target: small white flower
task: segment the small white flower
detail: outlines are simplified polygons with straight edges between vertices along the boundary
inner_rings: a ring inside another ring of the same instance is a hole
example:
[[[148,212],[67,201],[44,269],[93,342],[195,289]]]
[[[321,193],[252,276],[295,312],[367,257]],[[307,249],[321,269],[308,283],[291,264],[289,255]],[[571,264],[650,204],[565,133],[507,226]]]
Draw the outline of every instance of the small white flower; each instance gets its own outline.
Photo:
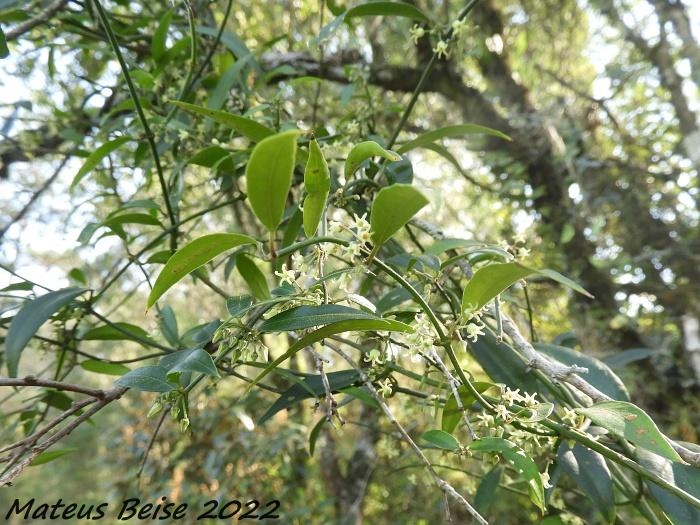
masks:
[[[365,361],[369,362],[373,366],[380,365],[384,363],[381,353],[378,349],[374,349],[369,351],[365,357]]]
[[[550,477],[547,471],[540,473],[540,475],[542,482],[544,488],[547,489],[551,488],[552,486],[550,483]]]
[[[417,44],[418,40],[423,37],[426,33],[426,32],[425,28],[421,27],[416,24],[409,30],[410,36],[411,41],[415,44]]]
[[[471,323],[466,326],[467,338],[473,342],[476,342],[477,338],[485,333],[483,329],[485,325],[481,324]]]
[[[379,393],[385,398],[392,394],[392,387],[391,380],[387,378],[378,382],[379,389]]]
[[[537,394],[538,393],[533,393],[531,394],[525,393],[521,400],[524,404],[525,406],[530,407],[538,405],[539,403],[536,398]]]
[[[281,278],[281,284],[286,282],[293,286],[296,284],[296,275],[294,270],[288,269],[286,263],[284,263],[281,268],[281,272],[279,271],[275,271],[275,275]]]
[[[510,419],[510,414],[508,409],[505,405],[501,404],[500,404],[495,407],[495,411],[497,416],[504,420],[506,420]]]
[[[508,406],[512,406],[516,402],[520,401],[523,399],[519,392],[519,389],[513,390],[507,387],[506,387],[504,392],[501,397],[502,401]]]
[[[449,58],[449,46],[447,41],[440,40],[433,49],[433,53],[437,54],[438,58]]]

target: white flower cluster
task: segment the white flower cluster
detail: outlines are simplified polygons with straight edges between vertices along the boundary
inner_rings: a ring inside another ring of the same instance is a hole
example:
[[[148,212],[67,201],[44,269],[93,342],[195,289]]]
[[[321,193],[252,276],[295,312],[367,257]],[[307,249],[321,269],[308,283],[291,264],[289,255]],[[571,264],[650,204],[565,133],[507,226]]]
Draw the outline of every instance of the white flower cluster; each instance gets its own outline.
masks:
[[[365,244],[371,241],[370,224],[366,219],[366,213],[360,217],[354,214],[352,224],[348,225],[332,219],[329,223],[329,233],[332,235],[338,235],[344,232],[350,232],[352,236],[349,240],[346,246],[336,244],[332,249],[333,253],[342,258],[355,262],[362,254],[362,249]]]

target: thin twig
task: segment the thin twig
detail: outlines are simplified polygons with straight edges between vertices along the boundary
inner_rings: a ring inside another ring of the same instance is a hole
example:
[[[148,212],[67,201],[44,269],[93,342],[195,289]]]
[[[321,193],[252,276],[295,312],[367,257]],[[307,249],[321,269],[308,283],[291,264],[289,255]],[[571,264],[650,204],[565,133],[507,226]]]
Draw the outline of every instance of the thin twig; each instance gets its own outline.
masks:
[[[55,0],[54,2],[48,5],[44,11],[9,30],[5,34],[6,40],[9,41],[13,40],[21,36],[35,27],[48,22],[51,17],[63,8],[67,1],[68,0]]]
[[[34,386],[52,388],[63,391],[70,391],[85,394],[102,400],[106,394],[105,390],[91,388],[64,382],[47,379],[40,379],[33,376],[27,376],[23,378],[4,378],[0,377],[0,387],[6,386],[21,387]]]

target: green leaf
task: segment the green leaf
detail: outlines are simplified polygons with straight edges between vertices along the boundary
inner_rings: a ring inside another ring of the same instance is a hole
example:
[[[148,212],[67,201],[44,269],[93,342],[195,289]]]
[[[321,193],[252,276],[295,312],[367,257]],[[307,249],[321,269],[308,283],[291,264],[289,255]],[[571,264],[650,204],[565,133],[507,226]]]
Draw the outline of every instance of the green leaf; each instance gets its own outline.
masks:
[[[443,431],[450,433],[454,431],[462,417],[462,414],[458,407],[454,394],[450,394],[443,408],[441,426]],[[476,402],[476,398],[466,386],[461,386],[458,390],[461,402],[465,410],[468,410],[471,405]],[[486,382],[473,382],[472,385],[480,394],[491,388],[499,388],[494,383]]]
[[[110,325],[106,325],[93,328],[82,335],[81,340],[135,340],[143,345],[147,345],[143,340],[154,342],[143,328],[133,324],[124,322],[115,322]]]
[[[227,309],[230,315],[235,318],[239,318],[249,310],[253,306],[254,300],[252,296],[247,294],[239,296],[232,297],[227,299],[226,304]]]
[[[516,263],[495,263],[483,267],[477,270],[467,284],[463,293],[462,304],[462,311],[465,313],[479,310],[490,301],[509,287],[516,282],[533,273],[533,270]]]
[[[202,266],[224,251],[242,245],[256,243],[255,239],[246,235],[231,233],[217,233],[203,236],[192,241],[173,254],[158,276],[149,295],[147,302],[148,309],[170,288],[189,273]]]
[[[603,362],[591,356],[567,347],[549,344],[539,343],[533,343],[535,349],[549,357],[567,366],[577,365],[588,368],[588,372],[584,376],[587,382],[610,397],[616,400],[629,401],[629,395],[624,384],[618,376]]]
[[[169,354],[160,359],[159,365],[167,370],[168,374],[175,372],[198,372],[210,376],[219,377],[218,371],[210,354],[205,351],[201,348],[193,348]]]
[[[474,499],[474,506],[480,514],[485,515],[495,500],[495,493],[500,483],[505,468],[499,463],[492,468],[482,479],[477,489]]]
[[[269,299],[271,296],[266,278],[255,262],[244,254],[236,254],[236,265],[241,275],[249,287],[255,298],[262,300]]]
[[[165,367],[157,365],[152,365],[132,370],[115,381],[115,384],[122,387],[143,391],[156,392],[168,392],[178,389],[178,384],[168,381],[167,377],[168,371]]]
[[[31,291],[34,285],[28,281],[21,281],[23,282],[13,283],[1,289],[0,288],[0,292],[21,291]]]
[[[537,377],[528,366],[522,355],[511,346],[503,342],[497,344],[495,335],[488,329],[485,334],[478,337],[475,342],[469,342],[468,348],[485,372],[494,382],[503,383],[513,389],[519,388],[524,391],[530,393],[540,392],[542,386]]]
[[[252,152],[245,172],[247,187],[248,198],[255,215],[270,232],[275,231],[282,220],[287,199],[291,186],[297,148],[297,138],[300,133],[296,130],[291,130],[268,137],[257,144]]]
[[[162,16],[151,41],[151,55],[157,63],[165,53],[166,49],[167,34],[173,14],[173,9],[167,11]]]
[[[44,452],[38,455],[35,459],[31,461],[30,466],[35,466],[44,464],[52,461],[60,457],[74,452],[78,450],[78,448],[70,447],[72,448],[55,449]]]
[[[4,32],[1,26],[0,27],[0,59],[3,59],[9,56],[9,50]]]
[[[392,16],[408,18],[425,22],[429,22],[429,18],[421,11],[413,5],[401,2],[376,1],[378,2],[370,2],[350,8],[345,14],[345,19],[356,17],[375,16]]]
[[[313,398],[320,398],[326,394],[322,376],[320,375],[305,375],[295,384],[283,393],[263,415],[259,420],[259,424],[263,424],[281,410],[286,409],[306,399]],[[359,379],[359,373],[355,370],[344,370],[342,371],[331,372],[326,374],[330,389],[332,393],[355,384]]]
[[[421,209],[429,203],[428,199],[412,186],[403,184],[396,184],[380,189],[372,205],[370,220],[372,240],[376,248],[384,243],[402,227]]]
[[[548,269],[540,270],[529,268],[518,263],[494,263],[477,270],[467,284],[463,293],[462,304],[463,313],[478,310],[517,281],[533,274],[539,274],[563,284],[588,297],[593,297],[577,284],[557,272]]]
[[[121,364],[115,363],[110,363],[93,359],[88,359],[80,363],[81,368],[87,371],[103,374],[121,376],[129,372],[129,368]]]
[[[123,136],[114,139],[103,144],[87,157],[82,167],[81,167],[71,183],[68,191],[72,191],[82,179],[100,163],[104,158],[124,144],[132,140],[130,137]]]
[[[600,454],[576,443],[571,449],[566,442],[559,447],[558,456],[558,463],[562,469],[572,480],[591,500],[595,509],[600,512],[606,523],[613,523],[615,519],[615,505],[613,489],[613,483],[610,471],[604,459]]]
[[[670,462],[666,459],[659,456],[642,450],[638,454],[639,463],[649,470],[658,474],[666,480],[697,499],[700,499],[700,469],[694,466]],[[700,507],[694,506],[650,481],[645,481],[650,493],[674,525],[695,525],[700,523]]]
[[[350,152],[345,162],[344,171],[345,178],[349,180],[350,178],[365,160],[375,156],[383,157],[391,161],[397,161],[401,160],[401,156],[395,152],[383,148],[377,143],[373,141],[364,141],[354,146]]]
[[[606,365],[613,369],[620,369],[625,367],[629,364],[641,360],[646,359],[657,353],[657,350],[648,348],[635,348],[614,353],[614,354],[603,359]]]
[[[309,435],[309,456],[313,456],[315,450],[315,446],[321,431],[324,425],[328,422],[327,418],[321,418],[314,426]]]
[[[284,311],[262,322],[259,328],[261,332],[284,332],[309,328],[344,321],[362,319],[381,320],[381,318],[361,310],[339,305],[308,305],[295,307]]]
[[[568,244],[573,238],[575,234],[575,230],[573,226],[566,222],[563,226],[560,237],[560,244],[563,245]]]
[[[502,438],[492,437],[485,437],[474,441],[469,445],[469,449],[475,452],[495,452],[502,456],[521,474],[528,484],[528,492],[531,500],[542,512],[546,512],[544,489],[541,477],[538,468],[532,459],[524,453],[524,451],[510,441]]]
[[[172,103],[188,112],[207,117],[236,131],[254,142],[258,142],[274,134],[273,130],[257,122],[247,118],[222,111],[207,108],[179,101],[173,101]]]
[[[309,157],[306,166],[304,176],[304,184],[307,194],[303,206],[303,219],[304,231],[307,237],[311,237],[315,234],[325,209],[326,203],[330,188],[330,172],[326,161],[316,140],[312,139],[309,145]]]
[[[593,406],[576,410],[592,420],[597,425],[606,429],[616,436],[623,437],[637,446],[673,461],[682,462],[680,457],[657,427],[651,418],[640,408],[630,403],[621,401],[607,401],[598,403]]]
[[[429,430],[420,437],[425,441],[436,447],[441,449],[454,451],[459,449],[460,445],[457,439],[449,433],[442,430]]]
[[[420,135],[416,138],[400,146],[397,151],[403,153],[427,145],[431,144],[440,139],[445,138],[477,133],[490,135],[510,141],[510,137],[500,131],[487,127],[474,124],[464,124],[460,125],[454,125],[448,126],[427,132]]]
[[[231,158],[231,153],[227,150],[219,146],[209,146],[199,151],[186,162],[189,164],[193,164],[210,168],[222,169],[227,172],[232,172],[235,170],[235,166]]]
[[[158,323],[160,331],[165,338],[172,346],[177,347],[180,345],[179,331],[178,326],[177,319],[173,310],[170,306],[166,306],[160,309]]]
[[[73,287],[50,292],[24,304],[24,305],[15,316],[9,326],[5,340],[5,357],[10,377],[16,377],[17,373],[19,360],[23,349],[42,324],[48,320],[56,311],[65,306],[78,296],[87,290]]]

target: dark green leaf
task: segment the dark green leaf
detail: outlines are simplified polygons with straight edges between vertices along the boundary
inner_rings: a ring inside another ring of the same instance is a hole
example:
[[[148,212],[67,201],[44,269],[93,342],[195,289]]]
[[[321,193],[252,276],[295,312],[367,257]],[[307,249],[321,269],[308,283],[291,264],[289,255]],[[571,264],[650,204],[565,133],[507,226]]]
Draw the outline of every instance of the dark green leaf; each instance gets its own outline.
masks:
[[[255,298],[262,300],[269,299],[271,296],[266,278],[255,262],[245,255],[241,253],[236,255],[236,266],[239,272],[249,287]]]
[[[592,420],[595,424],[606,429],[616,436],[623,437],[639,447],[671,460],[681,462],[681,458],[658,428],[651,418],[640,408],[630,403],[621,401],[608,401],[597,403],[591,407],[576,409],[581,413]]]
[[[3,59],[9,56],[9,49],[7,45],[6,38],[3,30],[1,26],[0,27],[0,59]]]
[[[408,18],[425,22],[429,22],[428,17],[421,11],[412,4],[401,2],[378,1],[365,3],[349,9],[345,14],[345,19],[356,17],[375,16],[392,16]]]
[[[160,331],[168,342],[172,345],[176,347],[180,345],[179,336],[179,332],[177,319],[173,310],[170,306],[166,306],[160,309],[158,322]]]
[[[606,523],[613,523],[615,519],[615,504],[613,490],[613,483],[610,471],[604,459],[600,454],[576,443],[571,449],[567,443],[562,443],[558,452],[558,462],[562,469],[572,480],[591,500],[595,509],[600,512]]]
[[[463,292],[462,305],[462,311],[466,313],[480,310],[480,309],[513,284],[534,272],[535,271],[516,263],[495,263],[483,267],[477,270],[467,284]]]
[[[376,247],[383,244],[411,219],[418,211],[428,204],[428,199],[412,186],[404,184],[395,184],[384,188],[378,192],[372,205],[370,220],[372,241]]]
[[[44,464],[52,461],[60,457],[74,452],[78,450],[78,448],[65,448],[61,449],[55,449],[44,452],[38,455],[35,459],[31,461],[30,466],[35,466]]]
[[[460,136],[477,133],[490,135],[510,141],[510,137],[497,130],[483,126],[472,124],[464,124],[460,125],[453,125],[430,131],[422,134],[416,138],[402,145],[398,149],[398,153],[404,153],[413,149],[427,145],[443,138]]]
[[[33,284],[28,281],[21,281],[23,282],[14,283],[7,286],[1,289],[0,288],[0,292],[21,291],[31,291],[33,288]]]
[[[16,377],[20,356],[27,343],[40,327],[45,322],[57,311],[68,304],[78,296],[87,290],[81,288],[67,288],[51,292],[26,303],[15,316],[9,326],[5,340],[5,358],[7,363],[9,376]]]
[[[456,438],[450,434],[442,430],[429,430],[420,437],[425,441],[436,447],[441,449],[454,451],[459,449],[460,445]]]
[[[504,470],[503,465],[497,464],[484,476],[479,484],[474,500],[474,506],[479,513],[483,515],[488,513],[489,509],[495,500],[495,494],[501,480]]]
[[[245,173],[247,187],[248,199],[255,215],[269,231],[275,231],[282,220],[287,199],[291,186],[297,148],[297,138],[300,133],[296,130],[291,130],[268,137],[257,144],[251,154]]]
[[[164,54],[166,50],[166,46],[167,36],[173,13],[172,9],[165,12],[162,16],[151,40],[151,55],[156,63],[157,63]]]
[[[229,313],[232,317],[241,317],[245,313],[253,306],[254,300],[251,295],[242,295],[233,297],[227,299],[226,303],[227,309]]]
[[[325,396],[325,389],[321,375],[305,375],[299,382],[281,394],[281,395],[259,420],[259,424],[263,424],[278,412],[282,410],[290,407],[306,399],[313,398],[319,398]],[[343,371],[331,372],[326,374],[329,384],[332,393],[352,385],[359,380],[359,375],[357,371],[353,370],[345,370]]]
[[[93,359],[89,359],[80,363],[81,368],[87,371],[103,374],[120,376],[127,373],[131,370],[122,364],[114,363],[109,363]]]
[[[69,191],[72,191],[74,187],[108,155],[127,142],[133,140],[129,137],[123,136],[114,139],[103,144],[87,157],[83,165],[78,172],[71,183]]]
[[[328,422],[327,418],[321,418],[314,426],[312,430],[309,435],[309,456],[313,456],[315,450],[315,446],[321,431],[324,425]]]
[[[307,237],[312,237],[315,233],[322,218],[330,188],[330,174],[328,166],[319,146],[316,140],[314,139],[309,142],[309,155],[304,174],[304,184],[307,194],[303,206],[303,219],[304,231]]]
[[[667,481],[700,500],[700,470],[696,467],[673,462],[654,454],[642,450],[638,452],[639,463],[644,467],[658,474]],[[646,485],[653,497],[669,518],[674,525],[697,525],[700,521],[700,508],[682,500],[677,496],[647,480]]]
[[[604,363],[611,368],[616,369],[623,368],[629,364],[638,361],[646,359],[657,353],[657,350],[646,348],[636,348],[618,352],[610,356],[603,359]]]
[[[178,384],[168,381],[167,376],[168,370],[164,367],[156,365],[139,368],[131,371],[116,380],[115,384],[122,387],[143,391],[156,392],[168,392],[177,389]]]
[[[222,252],[241,245],[256,243],[255,239],[246,235],[231,233],[219,233],[199,237],[177,251],[168,261],[158,276],[149,295],[147,302],[147,308],[151,307],[158,299],[164,293],[177,282],[191,272],[207,263]]]
[[[618,376],[604,363],[591,356],[567,347],[541,343],[533,344],[535,349],[551,358],[567,366],[576,365],[588,368],[588,373],[583,375],[586,381],[613,399],[625,401],[629,401],[629,395],[625,386]]]
[[[105,325],[94,328],[82,335],[81,339],[86,340],[134,340],[142,344],[147,345],[146,341],[153,342],[148,333],[142,328],[136,325],[124,322],[115,322],[110,325]]]
[[[210,354],[200,348],[193,348],[169,354],[160,359],[159,365],[167,370],[169,374],[176,372],[198,372],[210,376],[219,377],[218,371]]]
[[[207,117],[234,130],[253,141],[258,142],[273,135],[274,131],[269,128],[250,119],[223,111],[215,110],[179,101],[173,101],[172,103],[183,109],[192,113]]]
[[[543,483],[538,468],[532,459],[528,456],[516,445],[510,441],[502,438],[492,437],[486,437],[473,441],[468,448],[474,452],[494,452],[503,456],[526,481],[528,485],[528,491],[531,501],[543,512],[546,510],[545,505],[545,499]]]
[[[264,321],[259,328],[262,332],[284,332],[309,328],[344,321],[361,319],[380,320],[381,318],[361,310],[339,305],[310,305],[296,307],[282,312]]]

